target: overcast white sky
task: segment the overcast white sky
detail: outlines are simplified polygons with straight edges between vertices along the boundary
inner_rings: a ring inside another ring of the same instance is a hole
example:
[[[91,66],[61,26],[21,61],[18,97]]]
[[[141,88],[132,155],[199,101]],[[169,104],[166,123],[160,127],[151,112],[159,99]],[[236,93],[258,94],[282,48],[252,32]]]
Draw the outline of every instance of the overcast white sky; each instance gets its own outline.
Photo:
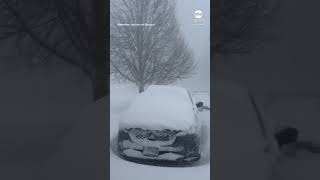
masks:
[[[197,68],[196,73],[192,78],[177,83],[180,85],[186,87],[193,90],[199,90],[210,91],[210,0],[175,0],[177,3],[177,9],[176,16],[180,23],[181,31],[185,37],[185,39],[189,46],[192,50],[194,54],[195,60],[197,64]],[[204,25],[194,25],[194,10],[200,10],[204,13],[202,20]]]
[[[177,0],[177,17],[180,22],[182,32],[185,36],[187,43],[188,41],[189,47],[194,51],[195,60],[198,65],[197,68],[197,74],[190,79],[183,81],[182,84],[187,87],[196,90],[210,90],[210,0]],[[197,25],[193,25],[194,19],[194,10],[201,10],[204,14],[203,18],[202,18],[204,25],[202,26]]]

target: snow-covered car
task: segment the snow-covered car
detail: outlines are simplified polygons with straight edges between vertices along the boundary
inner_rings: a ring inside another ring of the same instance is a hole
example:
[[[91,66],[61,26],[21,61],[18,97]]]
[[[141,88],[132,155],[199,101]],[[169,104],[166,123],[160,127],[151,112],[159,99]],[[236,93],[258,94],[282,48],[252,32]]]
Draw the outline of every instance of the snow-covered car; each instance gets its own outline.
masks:
[[[132,102],[125,113],[123,115],[119,126],[118,139],[118,152],[123,158],[132,159],[164,161],[183,163],[192,162],[199,160],[201,155],[199,146],[200,142],[200,138],[201,124],[197,117],[198,110],[194,99],[189,91],[183,88],[174,86],[170,86],[152,85],[145,91],[132,100]]]

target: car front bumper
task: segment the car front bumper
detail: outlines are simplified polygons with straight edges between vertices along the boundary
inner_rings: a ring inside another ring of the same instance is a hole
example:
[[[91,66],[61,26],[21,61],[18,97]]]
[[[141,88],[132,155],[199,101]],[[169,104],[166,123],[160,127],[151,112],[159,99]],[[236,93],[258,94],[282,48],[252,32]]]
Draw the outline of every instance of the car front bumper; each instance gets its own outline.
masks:
[[[141,139],[137,138],[131,134],[120,130],[118,140],[118,150],[119,154],[123,157],[138,159],[148,160],[171,161],[179,162],[183,161],[186,162],[192,162],[200,159],[199,141],[198,136],[194,135],[190,135],[176,136],[172,139],[168,141],[152,141],[145,138]],[[144,150],[150,148],[155,150],[157,152],[154,154],[146,154]]]
[[[126,156],[129,157],[143,159],[161,160],[170,161],[176,161],[183,158],[184,157],[183,152],[184,154],[184,147],[180,146],[181,147],[162,146],[158,147],[153,147],[156,148],[157,148],[159,152],[158,151],[159,155],[157,156],[147,156],[143,154],[143,152],[144,146],[140,144],[132,142],[128,140],[123,140],[125,141],[119,142],[119,146],[123,149],[121,152],[121,154]]]

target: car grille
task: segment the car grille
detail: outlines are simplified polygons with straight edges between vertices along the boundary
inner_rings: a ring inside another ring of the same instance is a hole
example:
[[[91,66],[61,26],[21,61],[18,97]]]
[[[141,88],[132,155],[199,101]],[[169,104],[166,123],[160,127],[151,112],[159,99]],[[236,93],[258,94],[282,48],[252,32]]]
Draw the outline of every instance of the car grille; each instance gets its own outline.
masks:
[[[168,141],[174,138],[176,134],[180,132],[181,131],[171,130],[160,130],[162,131],[156,130],[145,130],[137,128],[133,128],[135,129],[131,129],[130,133],[136,137],[138,139],[147,139],[153,141]]]

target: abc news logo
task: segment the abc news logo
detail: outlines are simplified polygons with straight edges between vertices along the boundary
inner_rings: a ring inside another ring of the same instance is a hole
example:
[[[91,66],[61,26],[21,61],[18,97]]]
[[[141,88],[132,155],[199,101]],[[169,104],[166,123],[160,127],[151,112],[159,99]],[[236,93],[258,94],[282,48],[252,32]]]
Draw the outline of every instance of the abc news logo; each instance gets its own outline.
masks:
[[[193,25],[204,25],[203,17],[204,15],[203,11],[198,9],[199,10],[195,10],[193,16],[194,14]]]

